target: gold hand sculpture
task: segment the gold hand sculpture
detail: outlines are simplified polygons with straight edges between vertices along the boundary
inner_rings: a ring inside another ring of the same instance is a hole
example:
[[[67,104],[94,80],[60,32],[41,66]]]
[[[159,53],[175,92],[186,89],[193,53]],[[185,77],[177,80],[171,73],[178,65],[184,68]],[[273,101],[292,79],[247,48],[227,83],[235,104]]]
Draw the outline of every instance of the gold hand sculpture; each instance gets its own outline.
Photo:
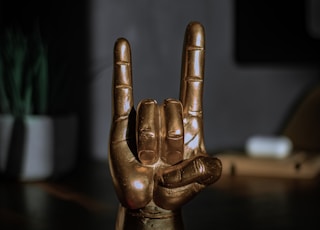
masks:
[[[180,94],[180,100],[166,99],[162,105],[158,105],[155,100],[149,99],[141,101],[137,107],[137,113],[134,109],[131,66],[131,53],[128,41],[123,38],[117,39],[114,49],[113,102],[113,116],[110,139],[109,165],[116,193],[121,204],[117,219],[116,229],[183,229],[180,208],[205,187],[217,181],[221,174],[222,165],[219,159],[210,156],[206,153],[203,136],[202,102],[204,67],[204,29],[201,24],[194,22],[189,24],[186,30],[183,55]]]

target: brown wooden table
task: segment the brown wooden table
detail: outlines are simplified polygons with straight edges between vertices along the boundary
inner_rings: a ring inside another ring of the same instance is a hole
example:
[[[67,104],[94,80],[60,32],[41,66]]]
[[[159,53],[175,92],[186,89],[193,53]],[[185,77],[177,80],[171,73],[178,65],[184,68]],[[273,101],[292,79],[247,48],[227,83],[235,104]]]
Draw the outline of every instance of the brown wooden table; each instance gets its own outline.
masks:
[[[216,184],[204,190],[193,200],[183,208],[183,216],[186,229],[288,229],[320,229],[320,180],[283,179],[235,176],[223,176]],[[95,162],[84,166],[80,166],[72,173],[61,178],[43,182],[17,182],[1,179],[0,190],[0,230],[16,229],[45,230],[62,230],[67,229],[100,230],[114,229],[114,225],[118,206],[118,202],[114,192],[106,162]]]

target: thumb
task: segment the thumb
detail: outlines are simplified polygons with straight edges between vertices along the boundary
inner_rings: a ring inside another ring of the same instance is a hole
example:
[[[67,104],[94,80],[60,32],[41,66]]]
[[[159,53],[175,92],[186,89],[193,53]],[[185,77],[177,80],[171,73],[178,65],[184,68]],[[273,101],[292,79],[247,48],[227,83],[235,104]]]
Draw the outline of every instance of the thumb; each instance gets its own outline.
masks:
[[[175,188],[183,186],[189,184],[194,183],[198,183],[204,185],[209,185],[214,183],[220,178],[222,169],[222,163],[218,158],[206,156],[198,156],[192,159],[184,161],[179,164],[170,167],[165,169],[158,172],[158,185],[169,188]]]

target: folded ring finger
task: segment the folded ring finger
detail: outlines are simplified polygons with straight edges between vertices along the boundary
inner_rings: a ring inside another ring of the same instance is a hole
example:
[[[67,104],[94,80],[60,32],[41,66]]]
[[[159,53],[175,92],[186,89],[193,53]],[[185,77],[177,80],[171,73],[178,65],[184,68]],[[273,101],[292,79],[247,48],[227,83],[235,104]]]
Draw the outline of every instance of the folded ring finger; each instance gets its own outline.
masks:
[[[182,106],[181,102],[173,99],[167,99],[164,103],[165,136],[164,141],[165,139],[165,147],[161,155],[162,161],[168,164],[173,165],[183,160],[184,146],[184,130],[183,125]]]

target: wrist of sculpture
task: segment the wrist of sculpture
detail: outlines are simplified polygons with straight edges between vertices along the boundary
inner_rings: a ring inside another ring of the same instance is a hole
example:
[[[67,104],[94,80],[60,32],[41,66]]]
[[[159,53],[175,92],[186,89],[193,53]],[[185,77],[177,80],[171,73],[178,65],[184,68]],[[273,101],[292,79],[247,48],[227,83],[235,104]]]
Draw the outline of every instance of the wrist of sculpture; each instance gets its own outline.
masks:
[[[151,230],[149,229],[162,230],[164,229],[169,230],[182,230],[184,229],[182,220],[181,209],[175,210],[174,211],[170,210],[165,210],[153,205],[140,209],[133,210],[125,208],[120,203],[119,207],[116,224],[116,230]]]

